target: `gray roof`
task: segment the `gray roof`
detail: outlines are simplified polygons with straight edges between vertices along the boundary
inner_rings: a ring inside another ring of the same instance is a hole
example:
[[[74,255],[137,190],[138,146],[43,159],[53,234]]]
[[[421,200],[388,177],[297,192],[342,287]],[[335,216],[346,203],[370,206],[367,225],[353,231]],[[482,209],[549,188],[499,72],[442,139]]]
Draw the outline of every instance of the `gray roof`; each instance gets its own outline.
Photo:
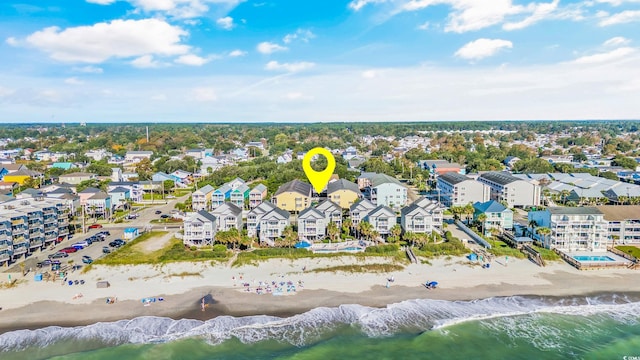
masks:
[[[242,213],[242,209],[235,205],[231,203],[227,202],[225,202],[212,211],[211,213],[216,214],[224,214],[229,212],[237,216],[241,214]]]
[[[350,211],[354,211],[358,209],[371,209],[375,208],[375,206],[370,200],[366,199],[362,199],[350,206]]]
[[[108,194],[102,191],[99,191],[89,198],[87,199],[90,200],[97,200],[106,199],[110,197]]]
[[[552,214],[563,215],[598,215],[603,213],[595,207],[550,207],[546,209]]]
[[[276,196],[285,192],[296,192],[301,194],[305,196],[311,196],[311,185],[307,183],[302,182],[298,180],[294,180],[280,186],[274,195]]]
[[[212,214],[204,210],[201,210],[197,212],[197,214],[205,218],[210,221],[214,222],[216,221],[216,217]]]
[[[315,208],[311,207],[310,207],[300,212],[298,218],[306,218],[315,214],[317,218],[324,218],[325,216],[323,213]]]
[[[518,178],[509,173],[505,172],[488,172],[483,174],[480,177],[496,183],[502,185],[506,185],[511,183],[515,181],[522,180]]]
[[[320,202],[315,208],[321,211],[324,212],[329,209],[333,209],[335,211],[342,211],[341,207],[335,203],[329,200],[327,200]]]
[[[60,178],[75,177],[80,177],[93,176],[97,176],[96,174],[83,172],[73,172],[75,173],[64,174],[59,176]]]
[[[125,193],[130,191],[129,189],[122,187],[117,187],[109,191],[109,193]]]
[[[472,180],[472,179],[464,175],[460,174],[456,172],[448,172],[438,176],[438,179],[440,179],[452,185],[454,185],[468,180]]]
[[[382,213],[392,214],[395,218],[396,214],[392,209],[385,205],[379,205],[368,213],[367,217],[376,216],[374,215],[379,215]]]
[[[80,192],[80,194],[97,193],[101,191],[100,189],[93,187],[88,187]]]
[[[344,179],[341,179],[331,182],[327,185],[327,194],[333,193],[333,192],[341,190],[350,190],[358,194],[360,194],[360,190],[357,184],[351,182]]]
[[[207,185],[197,190],[199,192],[203,194],[207,194],[216,190],[210,185]]]
[[[267,188],[266,185],[262,184],[258,184],[258,185],[254,187],[251,191],[252,192],[256,192],[261,193],[268,189]]]
[[[404,216],[408,215],[419,209],[421,209],[429,213],[433,213],[434,210],[439,210],[443,209],[441,205],[436,201],[432,201],[423,197],[420,197],[415,201],[411,204],[401,209],[401,215]]]
[[[383,184],[390,183],[401,185],[400,181],[395,178],[385,174],[374,174],[370,179],[372,186],[375,187]]]
[[[287,211],[276,207],[272,209],[272,210],[265,213],[262,218],[263,219],[270,216],[277,215],[285,219],[289,219],[290,215],[291,214]]]

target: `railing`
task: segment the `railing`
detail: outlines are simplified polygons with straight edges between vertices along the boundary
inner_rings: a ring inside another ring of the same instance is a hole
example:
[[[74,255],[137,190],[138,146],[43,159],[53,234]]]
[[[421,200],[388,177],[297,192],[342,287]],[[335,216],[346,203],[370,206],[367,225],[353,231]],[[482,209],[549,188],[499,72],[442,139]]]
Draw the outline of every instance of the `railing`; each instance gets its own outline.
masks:
[[[633,256],[622,251],[613,247],[607,247],[607,250],[615,254],[633,262],[635,263],[639,260]]]
[[[458,225],[462,231],[463,231],[468,235],[477,243],[480,245],[484,246],[486,248],[491,249],[491,244],[490,244],[484,239],[469,228],[463,223],[459,220],[456,220],[456,225]]]

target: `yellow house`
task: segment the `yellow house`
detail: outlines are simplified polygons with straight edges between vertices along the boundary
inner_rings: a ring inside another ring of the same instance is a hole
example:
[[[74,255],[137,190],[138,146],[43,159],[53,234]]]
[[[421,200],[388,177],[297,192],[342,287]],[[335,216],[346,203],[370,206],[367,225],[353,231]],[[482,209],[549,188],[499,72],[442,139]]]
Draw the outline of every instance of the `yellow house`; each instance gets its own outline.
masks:
[[[341,179],[336,181],[330,182],[327,187],[327,198],[331,201],[339,205],[342,209],[347,209],[362,197],[360,190],[357,184]]]
[[[311,185],[298,180],[294,180],[280,186],[272,198],[272,202],[281,209],[291,212],[299,212],[309,207],[311,200]]]
[[[22,169],[6,175],[2,178],[4,182],[17,182],[20,186],[24,185],[28,178],[29,179],[40,175],[39,173],[26,169]]]

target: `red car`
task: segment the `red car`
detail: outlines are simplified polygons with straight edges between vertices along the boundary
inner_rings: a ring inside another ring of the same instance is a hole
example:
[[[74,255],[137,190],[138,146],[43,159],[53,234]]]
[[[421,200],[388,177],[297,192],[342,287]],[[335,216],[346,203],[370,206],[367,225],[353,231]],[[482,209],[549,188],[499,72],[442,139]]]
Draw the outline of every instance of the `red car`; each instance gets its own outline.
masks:
[[[93,224],[88,227],[90,229],[99,229],[103,227],[101,224]]]
[[[73,253],[77,252],[77,249],[73,247],[66,247],[68,248],[64,248],[60,250],[59,251],[59,252],[68,253]]]

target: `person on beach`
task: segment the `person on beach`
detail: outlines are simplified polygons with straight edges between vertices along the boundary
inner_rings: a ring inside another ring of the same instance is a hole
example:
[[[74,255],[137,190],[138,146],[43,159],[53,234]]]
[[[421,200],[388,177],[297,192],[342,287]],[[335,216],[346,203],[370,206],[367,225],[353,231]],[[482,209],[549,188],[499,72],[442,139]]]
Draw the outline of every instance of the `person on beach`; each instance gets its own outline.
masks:
[[[508,264],[508,256],[505,256],[505,266],[509,265]]]

